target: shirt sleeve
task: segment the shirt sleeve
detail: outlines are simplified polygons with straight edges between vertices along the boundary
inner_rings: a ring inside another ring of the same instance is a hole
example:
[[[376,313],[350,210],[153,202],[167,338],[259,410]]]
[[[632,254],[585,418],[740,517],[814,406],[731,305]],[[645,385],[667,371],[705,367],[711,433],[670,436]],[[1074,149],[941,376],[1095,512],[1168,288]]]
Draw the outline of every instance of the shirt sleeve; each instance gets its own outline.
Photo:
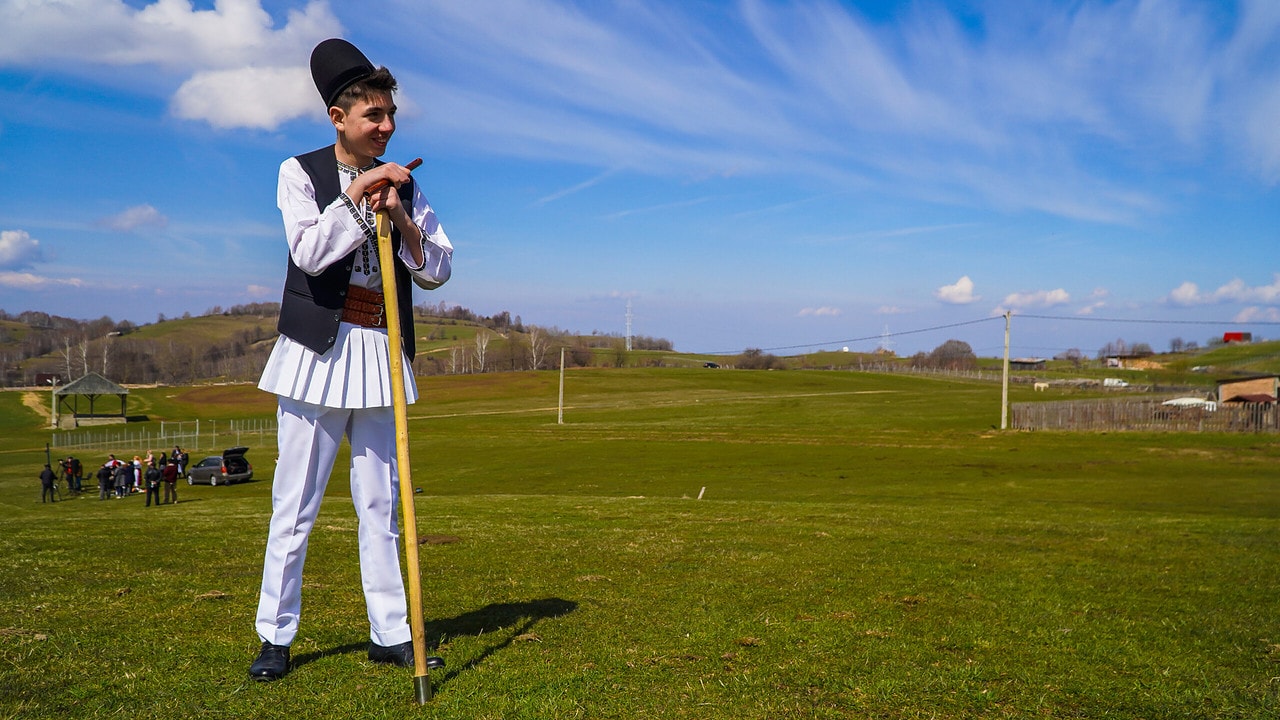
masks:
[[[340,196],[322,211],[317,208],[313,183],[296,158],[289,158],[282,163],[279,173],[277,202],[282,216],[291,259],[303,272],[314,276],[344,258],[364,242],[364,233],[351,213],[345,206]]]

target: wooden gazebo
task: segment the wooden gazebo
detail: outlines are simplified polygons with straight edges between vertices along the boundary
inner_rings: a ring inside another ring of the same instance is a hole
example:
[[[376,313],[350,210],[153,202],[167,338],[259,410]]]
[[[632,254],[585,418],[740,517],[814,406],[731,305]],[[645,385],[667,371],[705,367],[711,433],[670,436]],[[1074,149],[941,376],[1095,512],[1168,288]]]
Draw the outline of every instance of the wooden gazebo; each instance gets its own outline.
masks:
[[[60,427],[60,418],[65,408],[75,419],[76,425],[88,423],[93,424],[123,423],[127,421],[127,402],[128,390],[95,372],[91,372],[55,390],[54,425]],[[95,402],[101,396],[117,396],[120,400],[120,411],[118,415],[98,415],[95,411]],[[81,396],[87,397],[89,405],[87,413],[81,415],[78,403]]]

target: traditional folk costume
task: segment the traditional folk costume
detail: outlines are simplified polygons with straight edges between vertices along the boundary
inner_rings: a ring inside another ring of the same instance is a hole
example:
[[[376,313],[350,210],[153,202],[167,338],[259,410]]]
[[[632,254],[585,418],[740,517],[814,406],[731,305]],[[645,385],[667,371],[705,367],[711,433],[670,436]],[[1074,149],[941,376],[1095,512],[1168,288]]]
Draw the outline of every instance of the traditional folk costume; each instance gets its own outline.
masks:
[[[381,278],[376,242],[376,221],[363,198],[348,198],[342,191],[356,175],[377,166],[358,168],[337,161],[334,145],[284,161],[279,170],[278,201],[289,247],[289,261],[279,323],[280,336],[266,364],[258,387],[278,396],[279,457],[272,489],[272,511],[255,629],[265,644],[290,646],[298,630],[303,568],[308,540],[344,433],[351,444],[350,488],[357,515],[361,576],[373,644],[387,647],[411,641],[398,548],[398,481],[389,346]],[[410,363],[415,354],[410,281],[431,290],[450,278],[452,246],[416,182],[408,182],[399,189],[401,201],[422,233],[423,264],[416,267],[397,230],[393,234],[399,297],[384,300],[399,303],[403,342],[405,387],[408,403],[418,398]],[[317,74],[317,84],[327,102],[332,100]]]

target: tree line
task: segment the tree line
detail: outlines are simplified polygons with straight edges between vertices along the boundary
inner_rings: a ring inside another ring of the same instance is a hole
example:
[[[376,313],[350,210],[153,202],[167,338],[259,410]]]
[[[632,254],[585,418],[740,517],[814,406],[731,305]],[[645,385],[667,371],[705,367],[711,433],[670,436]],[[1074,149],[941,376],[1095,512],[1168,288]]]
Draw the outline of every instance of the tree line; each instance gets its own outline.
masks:
[[[80,320],[31,311],[12,315],[0,309],[0,332],[0,382],[9,387],[37,385],[40,377],[57,376],[60,384],[94,371],[122,384],[188,384],[202,380],[253,381],[259,376],[278,334],[275,328],[280,308],[277,302],[210,307],[202,316],[227,316],[253,319],[228,335],[210,338],[194,333],[172,333],[160,338],[136,337],[139,326],[127,320],[117,322],[106,316],[93,320]],[[560,347],[566,349],[566,364],[577,366],[628,363],[623,336],[595,332],[587,337],[556,328],[527,324],[506,310],[487,316],[458,305],[439,303],[414,306],[414,317],[428,344],[450,343],[443,349],[421,349],[413,363],[415,374],[426,375],[558,368]],[[667,339],[638,336],[632,338],[633,350],[671,351],[673,346]],[[176,320],[159,315],[156,324]],[[181,319],[192,319],[188,312]]]

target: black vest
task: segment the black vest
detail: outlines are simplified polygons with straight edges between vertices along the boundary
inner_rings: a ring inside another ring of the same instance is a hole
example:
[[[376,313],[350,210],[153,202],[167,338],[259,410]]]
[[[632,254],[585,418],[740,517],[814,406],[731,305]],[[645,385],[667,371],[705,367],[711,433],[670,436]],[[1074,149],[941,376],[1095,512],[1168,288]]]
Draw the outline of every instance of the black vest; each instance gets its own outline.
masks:
[[[319,275],[311,276],[303,271],[289,258],[278,326],[280,332],[319,354],[325,353],[334,345],[353,266],[358,248],[340,261],[324,269]],[[321,211],[338,198],[342,191],[338,181],[335,149],[333,145],[296,157],[315,187],[317,208]],[[412,284],[409,271],[398,258],[393,267],[396,275],[402,344],[405,355],[411,362],[415,355],[415,341],[412,317]],[[404,208],[411,209],[413,193],[413,180],[398,189]],[[393,254],[398,253],[401,239],[399,230],[392,228]]]

